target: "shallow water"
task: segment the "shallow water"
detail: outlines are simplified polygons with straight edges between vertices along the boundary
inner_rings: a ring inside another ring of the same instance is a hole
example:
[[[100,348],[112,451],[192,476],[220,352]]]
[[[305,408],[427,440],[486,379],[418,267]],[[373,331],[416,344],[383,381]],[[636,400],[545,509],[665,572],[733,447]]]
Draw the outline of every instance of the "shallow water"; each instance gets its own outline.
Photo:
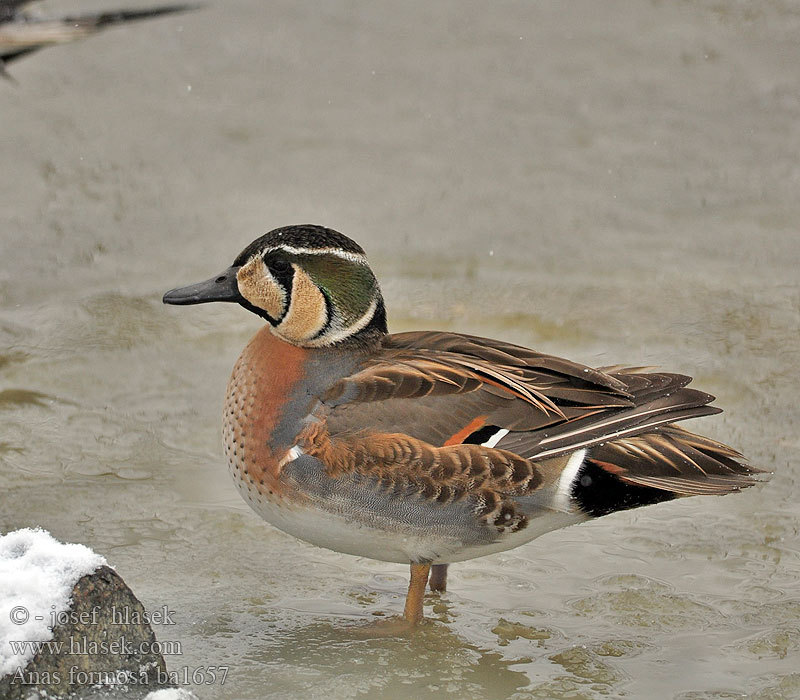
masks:
[[[597,698],[800,698],[800,568],[797,371],[800,366],[800,166],[800,13],[795,3],[533,2],[270,2],[231,0],[188,15],[109,32],[80,44],[50,49],[11,66],[18,85],[0,84],[2,183],[0,294],[0,530],[41,525],[62,540],[84,542],[107,557],[149,608],[173,609],[176,626],[155,629],[160,640],[181,642],[167,666],[180,673],[227,665],[226,683],[189,684],[201,698]],[[668,503],[553,533],[517,550],[451,567],[450,592],[425,606],[431,622],[413,640],[359,638],[357,624],[402,609],[406,568],[315,549],[272,529],[248,510],[229,481],[219,441],[222,395],[232,363],[260,322],[236,307],[170,309],[159,302],[163,290],[219,272],[253,238],[278,224],[326,223],[363,244],[383,285],[393,331],[440,327],[502,338],[592,364],[656,365],[693,375],[727,412],[694,422],[694,428],[735,446],[776,477],[742,495]]]

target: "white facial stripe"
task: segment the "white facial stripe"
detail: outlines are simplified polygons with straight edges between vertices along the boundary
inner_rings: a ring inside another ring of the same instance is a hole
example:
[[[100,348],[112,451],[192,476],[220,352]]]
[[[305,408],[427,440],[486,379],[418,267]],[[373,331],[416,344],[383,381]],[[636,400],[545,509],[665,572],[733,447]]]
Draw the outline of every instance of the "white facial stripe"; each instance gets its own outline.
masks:
[[[329,331],[321,336],[304,344],[310,347],[317,347],[332,344],[352,335],[353,335],[368,325],[372,319],[377,308],[378,300],[374,298],[370,306],[362,317],[348,327],[342,327],[340,319],[334,318]]]
[[[562,510],[568,511],[572,509],[571,496],[572,486],[579,473],[580,469],[584,463],[587,450],[584,448],[573,453],[570,457],[558,481],[556,499],[559,506]]]
[[[481,445],[489,448],[494,448],[500,440],[508,434],[509,430],[505,429],[500,429],[485,442]]]
[[[262,256],[266,253],[279,250],[294,255],[332,255],[359,264],[367,265],[367,258],[362,254],[354,253],[335,248],[299,248],[285,245],[281,245],[266,249],[256,255]]]

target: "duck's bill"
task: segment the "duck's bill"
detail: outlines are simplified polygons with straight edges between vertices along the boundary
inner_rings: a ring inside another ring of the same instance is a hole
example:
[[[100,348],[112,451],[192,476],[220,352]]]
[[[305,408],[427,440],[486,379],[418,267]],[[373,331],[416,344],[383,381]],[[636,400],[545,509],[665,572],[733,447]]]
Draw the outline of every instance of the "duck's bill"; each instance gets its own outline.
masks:
[[[175,305],[188,305],[219,301],[224,302],[236,302],[240,303],[244,300],[239,291],[237,281],[238,266],[233,266],[216,276],[205,281],[168,291],[163,297],[163,303]]]

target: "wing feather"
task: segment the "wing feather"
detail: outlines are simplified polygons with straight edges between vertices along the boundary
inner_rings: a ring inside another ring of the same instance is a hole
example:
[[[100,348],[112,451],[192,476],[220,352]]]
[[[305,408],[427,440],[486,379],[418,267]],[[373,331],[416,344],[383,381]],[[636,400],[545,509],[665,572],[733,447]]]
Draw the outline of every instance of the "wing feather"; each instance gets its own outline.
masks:
[[[721,412],[710,404],[715,397],[688,387],[691,377],[643,368],[610,368],[599,370],[502,342],[452,333],[422,332],[386,336],[383,346],[350,375],[333,384],[321,399],[333,444],[347,444],[364,429],[388,441],[408,439],[429,446],[413,459],[423,472],[442,461],[460,465],[455,472],[462,473],[464,464],[507,464],[519,459],[535,466],[588,447],[587,461],[628,489],[619,503],[639,504],[682,495],[724,493],[751,485],[759,471],[745,464],[741,455],[731,448],[673,426],[676,421]],[[492,448],[456,443],[469,442],[470,432],[487,431],[491,426],[508,431]],[[507,507],[509,482],[494,481],[490,490],[495,501],[492,512]],[[386,469],[418,480],[401,462],[393,461]],[[531,476],[527,482],[529,491],[543,482]]]

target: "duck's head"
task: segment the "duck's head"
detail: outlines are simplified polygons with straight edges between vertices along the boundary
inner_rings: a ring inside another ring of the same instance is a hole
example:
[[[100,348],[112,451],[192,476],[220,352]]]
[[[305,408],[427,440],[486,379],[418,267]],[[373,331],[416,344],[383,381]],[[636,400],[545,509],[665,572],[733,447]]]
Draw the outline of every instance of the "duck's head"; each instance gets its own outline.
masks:
[[[291,344],[303,347],[324,347],[346,342],[370,343],[387,332],[385,310],[378,283],[367,262],[363,249],[349,238],[333,230],[315,225],[294,225],[273,230],[252,242],[235,259],[232,266],[209,280],[167,292],[162,299],[165,304],[186,305],[218,301],[235,302],[267,320],[275,334]]]

